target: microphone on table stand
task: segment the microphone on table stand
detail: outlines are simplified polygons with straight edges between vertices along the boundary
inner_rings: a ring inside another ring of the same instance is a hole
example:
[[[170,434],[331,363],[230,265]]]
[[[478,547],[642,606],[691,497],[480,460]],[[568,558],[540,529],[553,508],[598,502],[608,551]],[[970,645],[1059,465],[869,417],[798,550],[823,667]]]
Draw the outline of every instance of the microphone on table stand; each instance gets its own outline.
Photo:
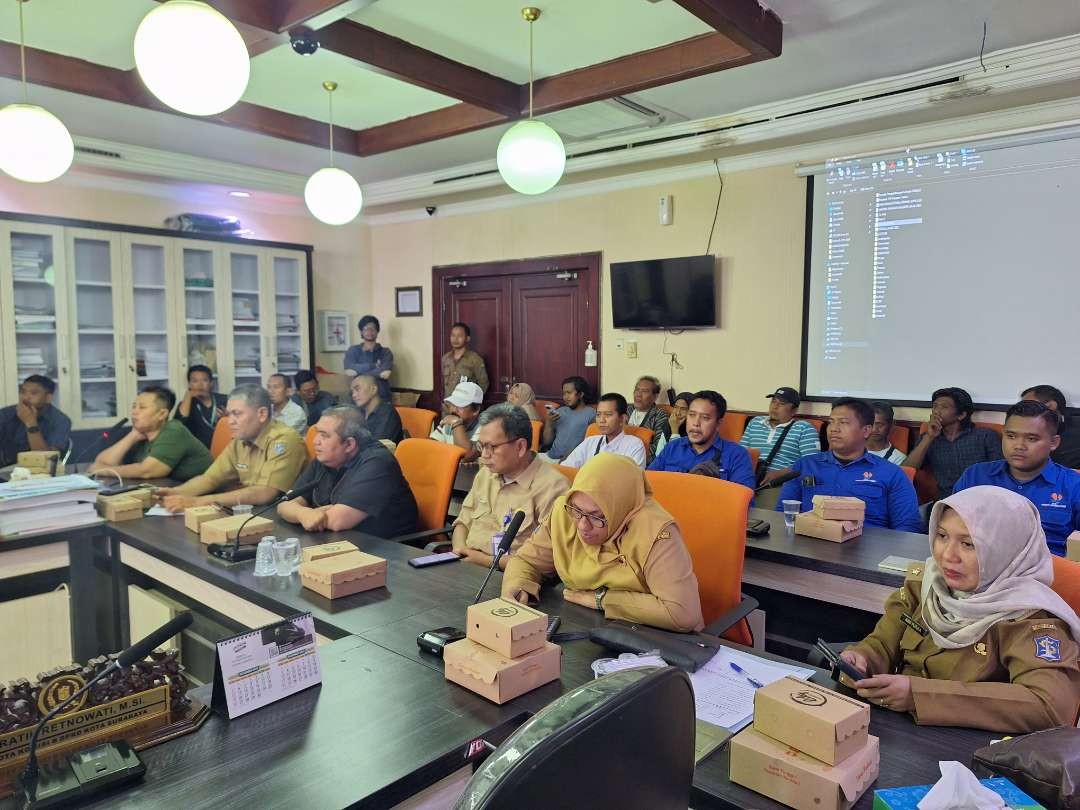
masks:
[[[492,563],[482,584],[476,595],[473,605],[479,602],[493,572],[498,568],[500,560],[509,550],[525,518],[525,513],[519,510],[513,516],[501,539]]]
[[[319,478],[305,485],[286,491],[258,510],[254,511],[242,522],[232,543],[212,543],[208,545],[207,550],[210,555],[229,562],[241,562],[255,559],[257,549],[255,545],[241,546],[240,542],[242,530],[252,518],[263,514],[280,503],[310,494],[318,486]]]

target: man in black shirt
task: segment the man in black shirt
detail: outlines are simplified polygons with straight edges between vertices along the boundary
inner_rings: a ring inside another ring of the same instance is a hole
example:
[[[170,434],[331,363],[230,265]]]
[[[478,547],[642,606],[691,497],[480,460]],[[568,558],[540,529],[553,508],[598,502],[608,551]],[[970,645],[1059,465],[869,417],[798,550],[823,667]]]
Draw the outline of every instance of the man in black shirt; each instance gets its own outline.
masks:
[[[1066,397],[1060,389],[1043,383],[1024,390],[1021,396],[1023,400],[1037,400],[1059,414],[1063,419],[1059,430],[1060,444],[1051,454],[1051,459],[1059,465],[1072,469],[1080,469],[1080,424],[1066,412]]]
[[[379,392],[379,384],[375,377],[364,373],[354,378],[350,387],[351,395],[354,405],[364,414],[364,425],[376,440],[386,439],[396,444],[403,439],[403,426],[399,415],[392,404],[383,400]]]
[[[205,365],[197,364],[189,367],[187,373],[188,388],[174,415],[189,431],[207,447],[210,447],[216,424],[223,417],[227,399],[225,395],[213,391],[214,379],[212,370]]]
[[[416,502],[394,456],[363,427],[363,415],[353,406],[336,406],[326,410],[317,423],[314,443],[316,458],[299,477],[292,488],[298,489],[314,481],[318,485],[310,495],[282,503],[278,507],[278,515],[288,521],[301,524],[307,531],[344,531],[352,529],[387,538],[414,533],[418,518]]]

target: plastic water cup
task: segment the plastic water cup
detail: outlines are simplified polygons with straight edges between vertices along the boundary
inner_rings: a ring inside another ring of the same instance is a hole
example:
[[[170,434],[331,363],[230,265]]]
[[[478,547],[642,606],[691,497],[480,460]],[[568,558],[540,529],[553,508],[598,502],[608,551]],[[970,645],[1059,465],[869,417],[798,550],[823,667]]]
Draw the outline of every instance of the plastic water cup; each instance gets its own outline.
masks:
[[[275,540],[272,545],[274,563],[277,575],[281,577],[290,576],[298,566],[299,556],[299,540],[295,538],[288,538],[283,540]]]
[[[245,504],[236,504],[232,509],[232,515],[251,515],[254,506]]]
[[[786,499],[782,501],[782,506],[784,514],[786,529],[793,530],[795,523],[795,519],[801,509],[801,500]]]
[[[259,577],[267,577],[276,575],[277,572],[274,560],[274,553],[273,548],[276,538],[272,536],[266,536],[261,539],[257,547],[255,562],[254,576]]]

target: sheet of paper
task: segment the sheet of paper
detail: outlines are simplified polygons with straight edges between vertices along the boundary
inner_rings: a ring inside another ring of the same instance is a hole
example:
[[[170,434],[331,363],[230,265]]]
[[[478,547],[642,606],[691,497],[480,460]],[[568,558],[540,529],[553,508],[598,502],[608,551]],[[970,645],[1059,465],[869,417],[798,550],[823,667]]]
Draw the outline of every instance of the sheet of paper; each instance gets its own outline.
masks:
[[[162,506],[158,505],[153,506],[145,512],[145,516],[154,516],[173,517],[182,516],[184,512],[171,512]]]
[[[691,676],[696,702],[696,715],[698,719],[735,732],[749,724],[753,718],[753,700],[756,687],[749,682],[750,677],[764,686],[788,675],[804,679],[808,678],[814,673],[813,669],[776,662],[723,646],[714,657]],[[744,670],[745,675],[732,668],[732,662]]]
[[[894,555],[889,555],[878,563],[878,567],[884,569],[902,572],[906,572],[909,566],[914,563],[924,562],[922,561],[910,559]]]

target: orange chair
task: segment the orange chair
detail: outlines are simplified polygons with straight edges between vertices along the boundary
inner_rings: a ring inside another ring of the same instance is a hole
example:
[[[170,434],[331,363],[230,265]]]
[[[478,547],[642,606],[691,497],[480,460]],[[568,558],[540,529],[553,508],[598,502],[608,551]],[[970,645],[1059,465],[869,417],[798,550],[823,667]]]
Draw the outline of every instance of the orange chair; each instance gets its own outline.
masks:
[[[627,425],[623,427],[623,432],[629,435],[634,436],[641,440],[645,447],[646,455],[648,456],[653,435],[653,431],[647,428],[636,426]],[[592,423],[587,428],[586,433],[586,437],[598,435],[599,430],[596,424]]]
[[[727,411],[721,422],[720,429],[720,435],[723,439],[734,442],[739,442],[744,432],[749,419],[749,415],[743,412],[731,411]]]
[[[922,504],[938,500],[940,496],[940,492],[935,478],[928,463],[922,467],[918,469],[915,476],[914,483],[916,489],[918,502]]]
[[[572,485],[579,469],[575,468],[556,464],[555,467],[560,473],[565,476]]]
[[[909,428],[902,426],[894,425],[889,434],[889,442],[898,450],[906,455],[910,446],[910,432]]]
[[[219,456],[233,439],[233,434],[231,429],[228,424],[227,420],[222,418],[218,420],[215,426],[211,441],[210,448],[211,455],[215,458]]]
[[[914,485],[917,472],[916,468],[911,467],[902,465],[900,468],[905,474],[908,478]]]
[[[1060,557],[1052,556],[1054,578],[1051,586],[1058,595],[1076,611],[1080,614],[1080,563]]]
[[[394,406],[401,420],[406,436],[414,438],[428,438],[438,415],[435,412],[423,409],[400,406]]]
[[[530,420],[532,428],[532,435],[531,450],[534,452],[539,452],[540,448],[541,435],[543,426],[543,422],[535,420]]]
[[[454,482],[461,460],[465,454],[463,448],[426,439],[406,438],[396,445],[395,456],[416,500],[421,531],[393,539],[400,542],[409,542],[425,539],[435,535],[448,533],[446,519]]]
[[[305,445],[307,453],[307,458],[309,462],[315,459],[315,452],[314,441],[316,434],[316,427],[313,425],[308,428],[305,437]]]
[[[754,643],[745,617],[758,606],[757,601],[741,593],[748,510],[753,491],[740,485],[710,477],[670,472],[646,471],[645,475],[656,499],[675,519],[691,557],[698,585],[706,631],[749,646]]]

